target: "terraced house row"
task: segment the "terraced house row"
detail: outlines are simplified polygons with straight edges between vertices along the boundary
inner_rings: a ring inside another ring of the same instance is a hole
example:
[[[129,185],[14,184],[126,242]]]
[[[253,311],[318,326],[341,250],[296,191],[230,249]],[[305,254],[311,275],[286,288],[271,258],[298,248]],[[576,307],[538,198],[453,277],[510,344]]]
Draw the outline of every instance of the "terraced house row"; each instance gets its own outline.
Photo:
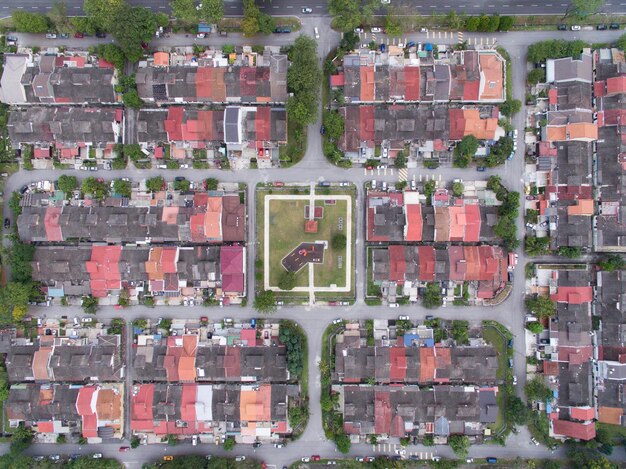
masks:
[[[137,90],[145,106],[131,126],[125,126],[121,94],[115,90],[122,77],[112,64],[83,50],[48,49],[45,55],[21,47],[16,54],[5,54],[3,74],[0,80],[0,100],[13,106],[8,125],[12,146],[37,169],[51,169],[53,160],[81,167],[87,161],[110,170],[110,160],[122,155],[118,144],[131,142],[140,144],[147,160],[157,165],[172,160],[181,164],[202,163],[203,167],[220,167],[226,159],[233,168],[249,167],[252,161],[270,167],[277,163],[279,147],[287,141],[287,118],[284,106],[287,98],[287,57],[277,48],[267,47],[260,51],[243,46],[237,53],[225,54],[221,51],[209,49],[200,54],[190,48],[178,48],[175,52],[159,51],[142,63],[135,77]]]

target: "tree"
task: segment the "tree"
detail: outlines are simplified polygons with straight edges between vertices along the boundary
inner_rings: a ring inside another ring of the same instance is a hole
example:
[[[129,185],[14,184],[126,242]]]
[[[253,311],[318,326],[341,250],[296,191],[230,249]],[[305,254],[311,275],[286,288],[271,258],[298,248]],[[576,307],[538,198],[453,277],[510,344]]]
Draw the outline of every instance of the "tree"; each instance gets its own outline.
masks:
[[[598,265],[601,269],[610,272],[617,270],[621,270],[626,267],[626,263],[624,259],[621,255],[617,254],[610,254],[602,258]]]
[[[534,313],[534,315],[540,318],[551,317],[556,313],[556,306],[555,302],[550,299],[550,297],[541,295],[534,295],[526,298],[525,303],[526,308],[529,313]]]
[[[11,274],[13,282],[28,283],[32,281],[32,268],[31,264],[35,250],[35,245],[15,241],[10,249],[7,249],[4,254],[6,260],[11,268]]]
[[[197,15],[196,4],[195,0],[171,0],[169,4],[171,9],[171,13],[173,17],[182,22],[191,23],[195,21]]]
[[[547,254],[549,251],[549,237],[544,237],[540,238],[532,236],[527,236],[525,240],[525,249],[526,253],[530,256],[538,256]]]
[[[287,79],[288,91],[294,94],[288,99],[287,108],[291,121],[302,127],[317,120],[319,90],[321,83],[321,71],[318,63],[317,52],[317,44],[315,40],[302,34],[296,40],[290,49],[288,55],[291,65],[288,70]]]
[[[82,299],[82,305],[83,309],[86,314],[91,314],[95,315],[97,311],[99,304],[99,299],[90,295],[88,296],[84,296]]]
[[[162,176],[157,176],[152,178],[151,178],[146,181],[146,189],[152,192],[157,192],[163,189],[165,182]]]
[[[579,258],[582,254],[582,251],[580,247],[568,246],[560,246],[557,251],[558,255],[564,257],[568,258],[573,259]]]
[[[98,56],[102,58],[108,62],[113,64],[118,71],[122,72],[124,68],[125,61],[125,57],[124,53],[121,48],[114,44],[101,44],[96,47],[96,52]]]
[[[543,378],[539,376],[535,376],[532,380],[528,381],[525,387],[525,392],[526,396],[529,401],[546,401],[552,398],[552,391],[545,384]]]
[[[205,189],[208,190],[217,190],[219,182],[217,179],[213,178],[207,178],[204,182]]]
[[[452,191],[453,195],[457,197],[461,197],[463,195],[464,191],[464,185],[462,182],[458,181],[453,183],[452,187]]]
[[[73,30],[85,33],[85,34],[94,35],[99,30],[93,18],[80,16],[81,17],[71,17],[70,20]]]
[[[396,155],[395,161],[394,163],[395,167],[399,169],[406,168],[406,156],[403,150],[400,150]]]
[[[526,424],[528,419],[528,409],[526,405],[520,398],[516,396],[511,392],[505,395],[506,403],[504,410],[504,416],[507,421],[512,424],[521,426]]]
[[[9,324],[13,322],[13,313],[16,308],[26,308],[28,304],[29,299],[35,292],[33,285],[31,283],[9,282],[0,290],[0,323]]]
[[[76,190],[78,186],[78,182],[76,176],[61,175],[57,181],[58,188],[67,195]]]
[[[191,183],[189,180],[185,179],[181,180],[175,180],[173,185],[175,190],[180,191],[185,191],[189,190]]]
[[[20,454],[29,447],[33,440],[34,434],[32,430],[24,425],[24,423],[20,423],[18,427],[14,430],[11,436],[11,454]]]
[[[522,104],[520,100],[514,99],[507,99],[500,107],[500,112],[505,116],[510,117],[518,113],[521,109]]]
[[[422,301],[424,307],[429,308],[434,308],[438,307],[442,305],[442,301],[439,284],[434,282],[429,282],[426,287],[424,295]]]
[[[466,28],[468,32],[474,32],[478,31],[480,24],[480,17],[476,16],[471,16],[469,17],[468,17],[465,24],[465,28]]]
[[[62,1],[55,2],[47,14],[48,19],[53,26],[56,31],[63,32],[71,31],[73,29],[72,24],[67,14],[67,6],[64,0],[60,0]]]
[[[14,322],[18,322],[22,320],[28,311],[28,307],[25,305],[18,305],[13,308],[12,314],[13,320]]]
[[[475,136],[471,135],[467,135],[458,143],[454,150],[454,166],[462,168],[466,168],[469,164],[477,151],[479,146],[479,141]]]
[[[144,52],[141,45],[150,41],[159,25],[158,16],[149,9],[145,7],[137,6],[131,6],[124,4],[118,12],[117,20],[110,26],[110,30],[117,43],[124,53],[129,61],[134,63],[142,59]]]
[[[331,243],[332,248],[336,250],[340,250],[345,249],[347,242],[346,236],[341,233],[337,233],[333,235]]]
[[[528,73],[527,78],[527,82],[532,85],[545,82],[546,77],[545,74],[545,69],[542,67],[537,67],[539,68],[535,68]]]
[[[458,15],[457,15],[456,11],[452,10],[451,10],[446,17],[446,22],[449,28],[453,30],[457,30],[462,28],[464,25],[464,18]]]
[[[508,136],[500,137],[497,142],[491,146],[489,153],[485,159],[485,166],[490,167],[494,167],[504,163],[513,151],[514,144],[512,138]]]
[[[464,435],[451,435],[448,439],[448,443],[456,455],[460,457],[464,457],[468,454],[470,443],[469,438]]]
[[[329,0],[328,5],[328,10],[334,18],[332,22],[332,27],[344,32],[352,31],[356,28],[360,26],[362,20],[360,6],[360,2],[357,0]]]
[[[20,10],[17,10],[12,13],[12,19],[15,30],[19,32],[34,33],[43,33],[47,32],[49,28],[48,19],[43,14],[37,13],[32,13]]]
[[[591,45],[581,40],[570,41],[560,40],[551,40],[543,41],[530,45],[528,49],[527,60],[533,63],[543,62],[548,58],[554,58],[573,57],[579,55],[584,47],[588,47]]]
[[[424,187],[424,193],[426,197],[431,197],[434,193],[437,187],[437,183],[433,180],[430,180],[425,182]]]
[[[338,111],[325,111],[323,115],[323,125],[324,125],[327,138],[334,140],[338,140],[344,133],[344,125],[345,125],[343,117],[339,113]]]
[[[143,102],[138,93],[137,89],[132,89],[122,95],[124,105],[134,109],[139,109],[143,106]]]
[[[276,302],[274,292],[270,290],[264,290],[259,293],[255,296],[254,303],[254,307],[257,312],[264,314],[270,314],[276,312]]]
[[[223,449],[226,451],[232,451],[234,448],[236,444],[236,442],[235,438],[231,437],[227,437],[224,441],[223,445]]]
[[[351,442],[349,436],[344,432],[342,430],[340,434],[335,435],[335,441],[337,448],[341,453],[345,454],[349,453],[351,446]]]
[[[113,190],[115,193],[124,197],[130,197],[131,193],[131,182],[121,179],[116,179],[113,183]]]
[[[66,442],[66,435],[64,434],[59,434],[56,439],[56,443],[59,444],[65,444]]]
[[[514,18],[511,16],[502,16],[501,18],[500,16],[499,30],[503,32],[509,31],[512,27],[514,23]]]
[[[223,0],[202,0],[202,6],[199,11],[199,17],[207,21],[212,24],[218,23],[224,16],[224,7]]]
[[[261,12],[258,17],[259,32],[268,35],[272,33],[276,28],[276,23],[273,17],[266,13]]]
[[[282,290],[292,290],[296,285],[296,274],[293,272],[284,271],[280,276],[278,283],[278,287]]]
[[[96,199],[99,200],[103,200],[106,196],[108,192],[107,187],[103,179],[93,177],[89,177],[83,180],[81,188],[83,193],[90,194]]]
[[[14,191],[11,195],[11,197],[9,201],[9,207],[13,215],[13,216],[17,218],[22,212],[22,208],[20,204],[22,197],[17,191]]]
[[[544,331],[544,326],[539,322],[531,322],[526,325],[527,329],[531,332],[535,334],[539,334]]]
[[[404,32],[404,28],[398,17],[393,16],[392,12],[390,11],[386,14],[385,23],[385,32],[388,36],[395,37],[401,36]]]
[[[595,14],[604,4],[604,0],[572,0],[564,18],[568,16],[572,16],[579,20],[583,20],[589,16]]]
[[[130,446],[131,444],[131,448],[135,449],[136,448],[140,445],[141,441],[141,440],[138,436],[134,435],[131,439]]]
[[[124,0],[84,0],[83,6],[83,10],[86,15],[91,18],[96,28],[102,31],[111,31],[116,22],[125,17],[119,13],[126,7]]]

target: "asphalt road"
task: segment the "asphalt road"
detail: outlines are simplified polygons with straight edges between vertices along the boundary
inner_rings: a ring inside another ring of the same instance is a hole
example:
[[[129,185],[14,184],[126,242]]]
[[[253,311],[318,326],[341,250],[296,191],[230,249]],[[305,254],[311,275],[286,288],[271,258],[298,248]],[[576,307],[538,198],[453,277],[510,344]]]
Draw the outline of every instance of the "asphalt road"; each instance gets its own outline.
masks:
[[[452,10],[469,14],[498,13],[502,15],[525,15],[529,14],[544,15],[563,15],[568,9],[570,2],[559,0],[552,0],[547,2],[535,0],[393,0],[392,5],[395,12],[410,15],[429,15],[435,12],[445,15]],[[313,9],[311,16],[321,15],[328,16],[327,0],[257,0],[260,9],[272,15],[286,15],[303,16],[300,10],[304,7],[309,7]],[[51,9],[51,2],[44,0],[23,0],[17,6],[8,0],[0,0],[0,13],[2,17],[10,15],[13,10],[18,9],[35,12],[45,12]],[[169,0],[129,0],[130,4],[146,6],[160,12],[170,13]],[[626,13],[626,3],[619,0],[608,0],[600,11],[609,14]],[[230,16],[243,15],[243,2],[239,0],[225,0],[225,15]],[[69,15],[82,15],[82,0],[66,0]],[[384,11],[380,10],[379,14],[384,15]]]
[[[324,438],[321,422],[319,371],[317,367],[321,351],[321,338],[326,325],[338,316],[345,319],[394,318],[399,314],[409,314],[413,320],[421,320],[432,311],[415,304],[394,310],[384,306],[366,307],[363,301],[365,286],[365,265],[363,217],[357,216],[356,266],[357,300],[355,305],[348,307],[280,307],[275,317],[296,320],[307,331],[309,348],[310,422],[301,438],[280,450],[264,446],[255,453],[267,462],[281,466],[308,455],[317,454],[330,458],[339,456],[333,444]],[[394,169],[370,171],[359,168],[344,170],[330,165],[323,156],[319,134],[320,120],[310,126],[307,152],[302,162],[292,168],[282,169],[237,171],[199,170],[139,170],[132,168],[122,171],[101,171],[97,175],[107,178],[125,177],[140,178],[162,175],[169,180],[181,174],[195,181],[214,176],[223,181],[248,183],[249,236],[248,251],[248,273],[254,272],[256,217],[254,199],[254,188],[258,182],[279,181],[290,182],[315,181],[351,181],[359,188],[356,207],[362,215],[365,182],[374,178],[391,184],[398,180]],[[518,392],[521,396],[525,378],[525,358],[523,316],[524,274],[525,255],[520,251],[519,269],[510,298],[497,307],[442,307],[434,314],[447,319],[467,319],[476,324],[485,319],[494,319],[508,327],[514,336],[514,370],[518,380]],[[35,445],[28,450],[29,454],[67,454],[85,452],[100,452],[119,459],[129,467],[136,467],[163,454],[221,454],[222,450],[211,445],[192,446],[186,443],[175,447],[161,446],[142,447],[127,453],[118,453],[119,443],[80,447],[73,445]],[[513,68],[514,97],[523,100],[525,73],[525,52],[528,44],[553,37],[578,38],[593,42],[606,42],[618,37],[620,31],[565,33],[546,31],[489,35],[510,52]],[[254,318],[255,312],[250,306],[242,308],[212,308],[173,306],[151,309],[137,305],[122,312],[109,307],[101,307],[97,315],[103,319],[122,316],[129,321],[139,317],[195,317],[206,316],[219,321],[224,315],[244,319]],[[522,144],[518,154],[504,165],[484,173],[442,166],[436,170],[409,169],[409,178],[431,178],[448,182],[455,178],[470,180],[485,178],[492,174],[500,175],[505,185],[513,190],[523,191],[523,165]],[[545,448],[529,445],[529,436],[525,428],[517,435],[511,435],[505,447],[489,445],[471,447],[470,455],[474,457],[495,456],[499,458],[526,457],[562,457],[559,451],[552,453]],[[43,179],[56,179],[62,174],[74,174],[82,179],[93,174],[84,171],[20,171],[8,180],[4,192],[8,194],[26,183]],[[330,30],[326,21],[313,16],[304,25],[303,31],[310,34],[315,26],[320,27],[321,39],[318,54],[322,58],[338,43],[339,35]],[[33,316],[81,315],[80,307],[30,308]],[[232,34],[227,38],[212,37],[201,42],[217,46],[225,44],[250,44],[250,40]],[[153,41],[153,48],[187,44],[192,40],[181,34]],[[453,456],[449,447],[428,447],[410,446],[409,452],[426,452],[444,456]],[[279,45],[288,43],[294,39],[292,34],[259,38],[255,42]],[[21,44],[42,45],[51,43],[40,36],[19,34]],[[354,445],[350,455],[380,455],[369,445]],[[64,41],[70,47],[86,47],[95,42],[90,39]],[[241,445],[232,454],[255,455],[252,447]],[[514,119],[515,127],[521,130],[524,126],[524,108]],[[250,274],[247,282],[250,305],[254,292],[254,275]],[[436,37],[437,44],[456,43],[456,36]],[[406,40],[427,41],[425,34],[408,35]],[[612,457],[624,459],[623,449],[618,447]],[[516,223],[521,236],[523,225],[521,216]],[[465,38],[476,39],[484,36],[467,34]],[[0,451],[7,451],[7,446],[2,444]]]

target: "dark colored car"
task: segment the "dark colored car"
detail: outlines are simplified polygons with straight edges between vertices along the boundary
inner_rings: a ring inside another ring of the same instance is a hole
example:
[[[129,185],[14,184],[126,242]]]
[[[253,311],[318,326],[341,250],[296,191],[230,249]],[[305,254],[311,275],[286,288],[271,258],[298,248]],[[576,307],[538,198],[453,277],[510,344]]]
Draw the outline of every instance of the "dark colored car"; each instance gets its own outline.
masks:
[[[28,190],[28,185],[23,185],[20,189],[20,193],[21,195],[25,194]]]
[[[185,181],[185,177],[180,176],[176,176],[178,177],[175,177],[175,181],[180,182]]]
[[[490,464],[494,464],[497,463],[497,458],[493,457],[487,457],[486,460],[486,462]]]
[[[417,46],[415,45],[417,44],[413,41],[409,41],[408,43],[407,41],[405,48],[409,48]]]
[[[105,38],[107,37],[106,33],[102,32],[97,32],[96,35],[97,38]]]
[[[323,135],[325,134],[326,130],[326,129],[325,125],[321,125],[320,130],[320,134]]]
[[[606,30],[608,29],[606,24],[600,24],[596,26],[596,29],[599,30]]]
[[[84,35],[85,34],[81,32],[77,32],[76,34],[75,32],[74,38],[76,38],[81,39],[85,37]]]
[[[291,33],[291,29],[287,27],[279,27],[273,30],[274,33]]]
[[[558,26],[558,30],[563,31],[567,30],[567,25],[563,24],[559,24]]]
[[[620,29],[620,25],[617,23],[611,23],[609,26],[610,29],[614,30],[618,30]]]
[[[482,172],[486,171],[486,168],[482,166],[478,166],[477,169],[477,171]]]
[[[9,218],[5,218],[4,221],[4,228],[6,229],[10,228],[11,223]]]
[[[386,46],[383,42],[381,45],[380,43],[380,51],[384,53],[386,50]]]

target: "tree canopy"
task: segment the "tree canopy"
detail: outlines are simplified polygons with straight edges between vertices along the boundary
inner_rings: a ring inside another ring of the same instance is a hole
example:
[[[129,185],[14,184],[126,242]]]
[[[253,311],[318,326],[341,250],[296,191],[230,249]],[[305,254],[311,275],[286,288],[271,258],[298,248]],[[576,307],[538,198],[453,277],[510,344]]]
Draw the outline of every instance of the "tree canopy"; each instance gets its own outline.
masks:
[[[142,58],[144,53],[142,45],[150,41],[158,27],[162,25],[162,20],[159,19],[159,15],[154,13],[147,7],[124,5],[118,10],[115,21],[108,28],[128,60],[132,62],[137,62]]]
[[[57,182],[59,190],[63,191],[66,195],[69,194],[78,188],[78,182],[76,176],[61,175]]]
[[[601,259],[601,260],[598,264],[601,269],[610,272],[617,270],[623,270],[626,266],[626,262],[622,256],[618,254],[609,254]]]
[[[201,4],[202,6],[198,11],[199,17],[203,19],[212,24],[217,23],[224,17],[224,5],[223,0],[202,0]]]
[[[549,58],[575,57],[581,54],[583,48],[589,47],[589,44],[581,40],[567,41],[560,39],[556,40],[550,40],[538,42],[529,46],[527,56],[527,61],[536,63],[544,61]]]
[[[30,298],[35,292],[35,290],[32,283],[28,282],[28,283],[17,282],[13,281],[6,284],[0,291],[0,323],[5,324],[12,324],[16,318],[14,316],[14,312],[20,312],[27,308],[28,302]]]
[[[512,153],[514,144],[512,138],[508,136],[504,136],[499,139],[495,144],[491,146],[489,154],[484,159],[485,166],[490,167],[494,167],[503,164]]]
[[[475,154],[478,149],[479,145],[479,141],[475,136],[471,135],[467,135],[457,144],[454,150],[454,166],[462,168],[466,168],[470,163]]]
[[[296,285],[296,274],[293,272],[283,271],[280,276],[278,283],[278,287],[282,290],[292,290]]]
[[[286,321],[281,321],[279,329],[279,340],[286,346],[287,360],[287,367],[291,375],[297,378],[300,378],[302,374],[304,365],[303,364],[306,346],[306,339],[302,330],[293,322],[284,320]]]
[[[171,0],[169,4],[171,9],[171,13],[173,17],[180,21],[190,23],[195,21],[197,17],[196,3],[195,0]]]
[[[130,197],[131,193],[131,183],[132,182],[120,179],[116,179],[113,183],[113,191],[118,194],[124,197]]]
[[[328,9],[332,16],[334,16],[332,23],[333,28],[337,29],[344,32],[352,31],[361,25],[362,20],[361,11],[361,2],[358,0],[329,0],[328,5]]]
[[[255,296],[254,303],[254,307],[257,312],[264,314],[270,314],[276,311],[276,302],[274,292],[270,290],[265,290],[260,292]]]
[[[341,233],[335,233],[332,238],[331,243],[332,248],[336,250],[340,250],[345,249],[347,243],[347,239],[345,235]]]
[[[442,301],[439,284],[434,282],[429,282],[426,287],[425,292],[423,298],[423,306],[427,308],[434,308],[438,307],[442,305]]]
[[[542,377],[536,375],[532,380],[528,381],[525,387],[525,393],[528,400],[533,401],[546,401],[552,397],[552,392],[546,385]]]
[[[451,435],[448,439],[448,443],[456,455],[460,457],[465,457],[468,453],[470,445],[470,442],[468,437],[464,435]]]
[[[539,295],[535,295],[526,298],[525,303],[526,308],[530,314],[531,313],[540,318],[549,317],[553,316],[556,312],[556,305],[554,301],[547,296]]]
[[[302,126],[316,122],[318,113],[318,96],[321,83],[321,71],[318,62],[316,41],[307,35],[300,35],[295,41],[288,54],[292,65],[288,68],[287,81],[288,90],[294,95],[288,99],[287,109],[292,120]]]
[[[49,28],[48,19],[43,14],[37,13],[32,13],[21,10],[17,10],[12,13],[12,19],[15,30],[19,32],[34,33],[43,33],[47,32]]]
[[[162,190],[162,189],[165,184],[163,177],[159,176],[157,176],[146,180],[146,187],[149,191],[154,192],[156,192]]]

